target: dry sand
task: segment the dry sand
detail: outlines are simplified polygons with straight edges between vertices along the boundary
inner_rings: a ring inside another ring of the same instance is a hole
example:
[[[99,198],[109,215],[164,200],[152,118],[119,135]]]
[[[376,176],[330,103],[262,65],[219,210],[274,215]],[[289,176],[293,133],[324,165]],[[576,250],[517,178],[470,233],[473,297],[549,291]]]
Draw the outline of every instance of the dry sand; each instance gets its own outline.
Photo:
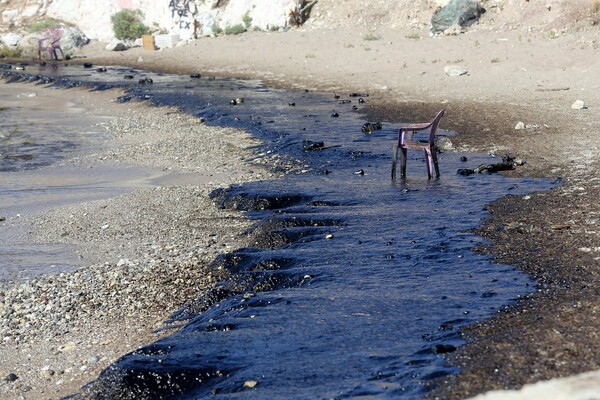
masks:
[[[343,92],[367,91],[371,94],[372,114],[387,120],[427,121],[441,108],[448,110],[441,127],[459,132],[456,142],[461,149],[514,153],[529,162],[517,173],[534,176],[561,177],[563,185],[549,193],[537,194],[527,199],[507,198],[490,207],[491,217],[481,232],[497,245],[479,250],[495,255],[499,261],[513,263],[532,274],[542,283],[540,290],[516,306],[469,330],[470,343],[448,359],[464,369],[460,377],[441,380],[432,396],[445,399],[466,397],[492,389],[516,388],[530,382],[574,374],[600,368],[600,343],[597,339],[600,323],[598,252],[600,248],[600,231],[596,227],[598,213],[596,200],[599,193],[597,158],[600,154],[598,120],[600,103],[600,61],[595,30],[555,36],[527,29],[498,32],[481,30],[457,36],[431,38],[421,30],[381,29],[371,35],[363,29],[344,28],[335,30],[294,30],[283,33],[248,33],[241,36],[200,39],[181,47],[159,51],[136,49],[118,53],[105,52],[98,43],[86,47],[75,61],[109,65],[126,65],[170,72],[211,74],[264,79],[274,85]],[[443,71],[447,65],[459,65],[469,73],[451,78]],[[578,99],[584,100],[588,108],[576,110],[570,107]],[[91,373],[75,380],[74,386],[94,377]],[[139,340],[127,345],[142,344],[149,336],[140,333]],[[515,130],[517,122],[523,122],[527,129]]]

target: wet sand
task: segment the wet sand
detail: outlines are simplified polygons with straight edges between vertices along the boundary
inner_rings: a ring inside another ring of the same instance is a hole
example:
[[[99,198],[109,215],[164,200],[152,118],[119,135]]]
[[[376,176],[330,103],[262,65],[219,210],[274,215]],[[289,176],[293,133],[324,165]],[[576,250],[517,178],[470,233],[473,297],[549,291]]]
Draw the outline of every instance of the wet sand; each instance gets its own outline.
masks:
[[[597,161],[600,149],[597,143],[596,108],[600,102],[598,75],[600,65],[595,48],[584,35],[566,35],[553,39],[536,32],[475,32],[455,37],[414,39],[405,31],[382,32],[379,40],[367,41],[352,31],[294,31],[280,34],[252,33],[243,36],[202,39],[182,47],[156,52],[135,49],[120,53],[103,52],[100,46],[84,48],[77,62],[91,61],[96,64],[121,65],[184,73],[194,72],[266,79],[276,85],[338,91],[368,91],[381,100],[373,103],[373,119],[416,121],[430,120],[441,107],[448,110],[441,127],[461,133],[454,141],[459,149],[498,153],[511,152],[527,161],[526,166],[513,173],[540,177],[561,178],[562,186],[548,193],[530,195],[529,199],[507,197],[490,206],[490,218],[480,231],[495,244],[477,250],[492,254],[499,261],[517,265],[540,281],[540,290],[490,319],[465,332],[471,343],[449,357],[450,362],[462,367],[461,376],[441,379],[431,396],[446,399],[468,397],[490,389],[518,387],[526,383],[598,369],[597,333],[600,327],[597,296],[600,289],[597,273],[600,232],[596,231]],[[85,211],[67,212],[82,218],[79,241],[88,240],[99,215],[106,216],[102,210],[116,210],[110,203],[89,204]],[[149,340],[155,340],[147,328],[159,322],[158,318],[135,325],[130,341],[121,347],[110,344],[112,356]],[[34,340],[15,347],[21,355],[19,361],[2,363],[25,369],[27,353],[40,345]],[[466,76],[450,77],[444,73],[444,65],[459,64],[470,71]],[[70,390],[90,379],[101,369],[99,365],[72,379]],[[48,216],[40,226],[60,226],[61,219]],[[588,109],[574,110],[570,105],[578,98],[586,101]],[[230,245],[229,240],[240,225],[218,239]],[[41,376],[44,362],[38,359],[38,370],[24,376]],[[69,337],[59,337],[52,351],[61,355],[66,353],[55,350]],[[514,128],[520,120],[529,128],[520,130]],[[59,393],[69,393],[62,380]],[[107,346],[114,336],[98,341]],[[112,256],[112,265],[118,263],[118,256]]]
[[[59,193],[38,203],[16,201],[4,210],[6,217],[0,224],[1,235],[11,243],[2,243],[13,250],[15,243],[27,244],[24,254],[51,247],[57,251],[56,260],[44,260],[36,271],[18,271],[8,278],[20,279],[17,286],[4,282],[0,294],[0,398],[59,398],[78,391],[121,355],[154,341],[170,331],[157,331],[172,312],[214,286],[215,282],[225,278],[207,272],[206,267],[219,254],[233,250],[244,243],[238,234],[250,225],[240,214],[217,209],[208,195],[214,188],[269,177],[258,158],[252,165],[243,161],[252,154],[249,148],[259,143],[241,131],[205,126],[198,119],[167,108],[152,108],[143,103],[117,104],[117,92],[94,93],[81,89],[71,89],[68,102],[79,110],[82,125],[93,126],[100,115],[107,134],[102,143],[43,169],[24,173],[27,182],[33,182],[32,176],[45,175],[46,181],[35,181]],[[38,92],[32,106],[49,102],[65,104],[64,97],[55,98],[56,91],[29,84],[3,84],[15,93],[22,90]],[[75,180],[79,189],[91,185],[92,191],[81,190],[60,195]],[[77,265],[65,264],[66,256],[75,257]],[[83,267],[73,272],[65,271],[77,266]],[[35,276],[52,271],[51,275]]]

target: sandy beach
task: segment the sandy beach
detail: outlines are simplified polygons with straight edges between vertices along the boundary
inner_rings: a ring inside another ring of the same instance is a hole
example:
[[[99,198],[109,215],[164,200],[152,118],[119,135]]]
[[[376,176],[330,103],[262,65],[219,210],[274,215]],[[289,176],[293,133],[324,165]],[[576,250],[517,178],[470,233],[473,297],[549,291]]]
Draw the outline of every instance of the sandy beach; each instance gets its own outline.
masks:
[[[332,30],[293,30],[281,33],[251,32],[243,35],[199,39],[183,46],[159,51],[133,49],[123,52],[106,52],[98,42],[85,47],[72,62],[128,66],[184,74],[197,73],[261,79],[274,86],[338,92],[368,91],[372,120],[423,122],[431,119],[440,108],[448,111],[441,127],[460,133],[453,141],[459,150],[514,154],[528,161],[524,167],[508,174],[561,179],[561,185],[551,192],[504,198],[489,206],[490,218],[479,231],[494,244],[476,249],[531,274],[541,284],[535,293],[465,332],[470,343],[447,358],[462,369],[460,376],[440,379],[430,397],[444,399],[464,398],[494,389],[512,389],[533,382],[600,369],[598,333],[600,324],[598,309],[600,233],[597,229],[598,159],[600,153],[597,118],[600,101],[600,61],[595,30],[552,35],[519,29],[505,31],[479,30],[456,36],[430,37],[425,32],[405,29],[380,29],[372,37],[363,29],[347,28]],[[196,183],[139,188],[116,198],[59,207],[35,216],[1,222],[3,230],[14,225],[27,226],[38,241],[75,243],[91,265],[76,272],[38,280],[2,292],[2,355],[0,375],[15,374],[20,379],[0,384],[0,398],[57,398],[77,391],[119,356],[161,336],[152,333],[171,312],[192,299],[185,295],[190,283],[208,289],[218,278],[201,271],[218,254],[243,245],[239,233],[249,224],[241,215],[218,209],[206,196],[213,188],[263,178],[270,173],[259,165],[245,163],[255,141],[242,131],[207,127],[194,118],[169,109],[151,109],[143,103],[115,104],[116,93],[91,93],[73,89],[69,99],[85,109],[114,116],[108,127],[112,134],[104,150],[65,161],[79,167],[114,162],[196,175]],[[182,148],[199,148],[192,158],[175,158]],[[457,66],[468,72],[457,76],[446,75],[445,66]],[[75,297],[70,294],[93,286],[94,297]],[[37,310],[24,310],[20,304],[42,303]],[[585,101],[584,109],[571,108],[576,99]],[[50,288],[58,291],[54,302],[48,302]]]

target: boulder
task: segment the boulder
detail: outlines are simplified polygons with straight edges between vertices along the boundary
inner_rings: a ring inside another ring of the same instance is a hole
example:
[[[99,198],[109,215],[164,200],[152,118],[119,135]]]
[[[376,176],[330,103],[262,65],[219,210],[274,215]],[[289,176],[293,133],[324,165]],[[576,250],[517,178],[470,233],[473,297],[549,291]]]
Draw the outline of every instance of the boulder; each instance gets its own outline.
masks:
[[[90,40],[79,28],[75,27],[63,27],[63,33],[61,38],[60,45],[65,55],[71,55],[78,49],[88,44]]]
[[[442,7],[436,11],[431,20],[432,25],[431,30],[436,33],[445,31],[447,29],[455,25],[459,25],[461,27],[466,27],[471,25],[476,22],[485,11],[485,10],[476,0],[451,0],[446,6]]]
[[[0,40],[5,46],[10,47],[16,47],[19,43],[21,41],[21,37],[14,33],[10,32],[0,37]]]

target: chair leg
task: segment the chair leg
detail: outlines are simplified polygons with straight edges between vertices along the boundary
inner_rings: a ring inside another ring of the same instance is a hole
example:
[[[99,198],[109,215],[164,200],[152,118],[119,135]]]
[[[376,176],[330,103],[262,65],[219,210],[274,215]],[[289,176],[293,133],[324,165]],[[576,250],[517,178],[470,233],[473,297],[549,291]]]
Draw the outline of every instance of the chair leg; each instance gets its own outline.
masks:
[[[431,149],[431,154],[435,171],[436,177],[437,178],[441,177],[440,176],[440,172],[439,169],[437,152],[435,148]]]
[[[407,156],[407,149],[403,147],[400,148],[401,164],[401,177],[406,177]]]
[[[429,150],[425,148],[424,152],[426,163],[428,178],[431,179],[432,177],[432,156]]]
[[[396,179],[397,168],[398,150],[398,145],[396,142],[393,146],[392,157],[392,161],[391,178],[392,180]]]

